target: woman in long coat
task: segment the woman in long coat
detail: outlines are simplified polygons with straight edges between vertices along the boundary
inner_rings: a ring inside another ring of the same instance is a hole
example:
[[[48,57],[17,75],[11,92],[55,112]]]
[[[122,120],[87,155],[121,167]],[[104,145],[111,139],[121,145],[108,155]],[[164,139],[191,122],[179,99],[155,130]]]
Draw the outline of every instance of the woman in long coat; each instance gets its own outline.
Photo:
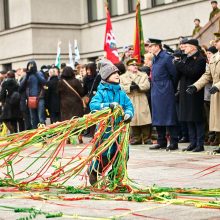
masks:
[[[74,70],[70,67],[65,67],[61,75],[61,79],[58,84],[58,88],[60,99],[60,103],[61,121],[68,120],[75,116],[78,117],[82,117],[84,113],[83,103],[81,98],[79,98],[83,96],[83,89],[81,84],[79,80],[75,78]],[[82,143],[82,139],[80,135],[79,140],[79,142]],[[66,80],[67,84],[65,82]],[[75,92],[73,90],[74,88]]]
[[[151,115],[147,97],[146,95],[146,91],[150,89],[150,83],[147,74],[146,74],[142,72],[138,71],[137,63],[137,59],[131,59],[131,60],[127,62],[128,70],[126,73],[120,76],[120,82],[122,87],[128,95],[131,100],[134,107],[134,116],[131,122],[132,137],[131,144],[135,145],[136,144],[143,144],[141,143],[147,144],[149,140],[151,123]]]
[[[3,108],[2,113],[0,116],[0,121],[5,123],[11,134],[12,133],[17,132],[17,122],[22,119],[21,118],[20,107],[19,109],[20,97],[18,91],[19,86],[15,79],[15,75],[13,71],[9,71],[7,74],[7,78],[2,84],[2,86],[0,94],[0,101],[2,102]],[[16,93],[16,94],[13,93],[17,92]]]

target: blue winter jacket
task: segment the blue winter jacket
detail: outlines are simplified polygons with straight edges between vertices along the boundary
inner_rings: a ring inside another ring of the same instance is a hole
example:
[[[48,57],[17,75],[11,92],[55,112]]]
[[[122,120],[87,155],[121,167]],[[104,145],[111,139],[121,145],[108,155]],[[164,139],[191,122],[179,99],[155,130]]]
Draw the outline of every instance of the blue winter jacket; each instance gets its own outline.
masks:
[[[41,90],[43,86],[44,85],[45,85],[47,81],[44,76],[42,72],[37,72],[35,73],[27,74],[24,78],[20,83],[20,91],[26,90],[27,96],[27,97],[32,96],[39,96]]]
[[[96,94],[92,99],[90,103],[90,107],[91,111],[98,110],[100,110],[104,108],[109,107],[109,104],[113,102],[117,102],[123,109],[125,114],[129,114],[132,118],[134,114],[134,109],[130,99],[126,94],[121,88],[119,84],[100,83],[99,87],[98,85],[98,90]],[[115,153],[117,149],[115,144],[113,144],[113,146],[109,148],[110,149],[103,153],[103,155],[107,155],[109,153]],[[106,131],[107,132],[103,135],[102,140],[103,141],[108,138],[111,134],[110,132],[111,128],[110,126]],[[123,119],[121,118],[120,118],[115,122],[115,126]]]

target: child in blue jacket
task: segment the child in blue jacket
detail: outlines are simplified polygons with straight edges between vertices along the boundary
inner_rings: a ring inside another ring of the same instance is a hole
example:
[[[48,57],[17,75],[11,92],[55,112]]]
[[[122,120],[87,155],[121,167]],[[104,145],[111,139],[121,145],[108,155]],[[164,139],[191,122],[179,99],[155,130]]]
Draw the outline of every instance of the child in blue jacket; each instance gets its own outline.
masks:
[[[92,99],[90,103],[90,107],[91,111],[100,110],[104,108],[111,108],[112,110],[119,105],[123,108],[124,112],[124,116],[120,118],[114,123],[118,124],[122,119],[126,123],[130,122],[134,114],[134,109],[130,99],[122,89],[121,90],[120,83],[119,72],[118,68],[111,63],[111,62],[106,60],[106,61],[101,63],[100,73],[102,80],[98,87],[97,93]],[[102,153],[101,160],[94,160],[88,171],[90,184],[93,185],[97,182],[97,178],[102,172],[104,168],[108,165],[110,160],[115,156],[117,149],[116,143],[114,143],[109,149]],[[111,128],[108,128],[100,140],[103,141],[108,138],[111,134]],[[113,166],[117,164],[113,164]]]

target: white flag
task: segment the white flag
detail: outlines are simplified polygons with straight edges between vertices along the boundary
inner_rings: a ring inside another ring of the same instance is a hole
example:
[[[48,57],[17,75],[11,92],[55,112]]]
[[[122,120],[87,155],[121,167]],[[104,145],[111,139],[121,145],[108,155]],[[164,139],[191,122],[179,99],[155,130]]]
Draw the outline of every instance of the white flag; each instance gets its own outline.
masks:
[[[61,41],[58,41],[57,48],[57,54],[55,64],[55,67],[56,65],[59,69],[61,66],[61,49],[60,44],[61,46]]]
[[[75,63],[78,62],[79,62],[80,58],[79,50],[77,44],[77,40],[74,41],[74,45],[75,59]]]
[[[70,41],[69,42],[69,66],[73,68],[74,70],[74,65],[72,51],[72,45]]]

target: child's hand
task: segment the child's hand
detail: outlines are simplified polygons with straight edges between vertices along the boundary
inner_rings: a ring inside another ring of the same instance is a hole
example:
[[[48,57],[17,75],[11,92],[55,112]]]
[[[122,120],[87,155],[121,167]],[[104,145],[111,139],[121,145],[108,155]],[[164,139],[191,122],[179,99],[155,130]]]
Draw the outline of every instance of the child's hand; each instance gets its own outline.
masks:
[[[117,102],[113,102],[109,104],[109,108],[110,107],[112,111],[119,105]]]
[[[132,119],[132,118],[129,114],[125,114],[124,117],[124,122],[126,123],[130,123]]]

